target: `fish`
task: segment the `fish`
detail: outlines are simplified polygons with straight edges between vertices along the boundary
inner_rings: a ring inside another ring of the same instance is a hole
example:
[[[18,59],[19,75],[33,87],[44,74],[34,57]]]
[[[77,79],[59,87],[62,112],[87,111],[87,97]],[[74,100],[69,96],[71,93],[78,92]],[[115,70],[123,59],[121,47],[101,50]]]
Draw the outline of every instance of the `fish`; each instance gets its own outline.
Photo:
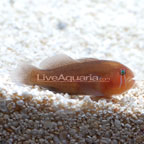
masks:
[[[103,98],[107,99],[111,99],[113,95],[118,95],[123,93],[127,91],[133,87],[135,83],[134,77],[134,73],[128,67],[124,65],[119,62],[110,60],[100,60],[96,58],[90,58],[74,59],[64,54],[60,54],[53,56],[54,57],[47,58],[40,63],[39,67],[36,67],[30,64],[22,64],[19,66],[12,72],[11,77],[13,81],[19,84],[33,85],[37,85],[41,87],[46,88],[57,93],[67,93],[70,95],[90,95],[93,99],[97,100]]]

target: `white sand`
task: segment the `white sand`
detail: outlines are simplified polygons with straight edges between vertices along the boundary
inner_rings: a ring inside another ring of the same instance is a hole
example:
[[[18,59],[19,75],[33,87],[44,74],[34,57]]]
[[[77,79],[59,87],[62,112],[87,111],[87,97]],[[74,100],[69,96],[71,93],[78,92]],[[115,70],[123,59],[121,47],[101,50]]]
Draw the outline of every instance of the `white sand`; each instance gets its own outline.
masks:
[[[144,140],[144,90],[144,61],[144,15],[143,11],[144,7],[144,1],[142,0],[80,0],[27,0],[1,0],[0,5],[0,91],[0,143],[42,143],[70,143],[74,144],[95,143],[111,143],[115,144],[119,143],[142,144]],[[109,59],[121,62],[129,67],[134,71],[137,80],[137,86],[126,93],[118,96],[113,96],[118,100],[116,104],[112,101],[101,100],[97,102],[92,101],[87,95],[83,98],[78,96],[72,97],[67,94],[55,94],[49,90],[41,89],[37,86],[18,85],[12,82],[9,73],[15,69],[17,65],[21,62],[31,63],[36,66],[44,59],[57,53],[64,53],[74,58],[91,57],[102,59]]]

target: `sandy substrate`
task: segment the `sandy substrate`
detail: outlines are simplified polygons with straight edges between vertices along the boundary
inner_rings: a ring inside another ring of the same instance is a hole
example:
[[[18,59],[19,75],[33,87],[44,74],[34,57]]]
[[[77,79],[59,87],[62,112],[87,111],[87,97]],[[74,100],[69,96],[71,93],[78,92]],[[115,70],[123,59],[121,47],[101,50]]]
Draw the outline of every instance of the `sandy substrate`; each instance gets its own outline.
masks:
[[[80,0],[21,0],[1,0],[0,3],[0,144],[49,144],[125,144],[144,144],[144,63],[144,12],[143,14],[144,4],[143,0]],[[103,99],[96,102],[91,100],[89,96],[71,96],[67,94],[55,94],[48,90],[35,86],[18,85],[12,82],[9,73],[15,69],[19,62],[23,62],[30,63],[36,66],[45,58],[55,55],[57,53],[64,53],[74,58],[92,57],[101,59],[114,60],[121,62],[131,68],[134,72],[137,79],[136,86],[128,92],[118,96],[113,96],[113,99],[109,101]]]

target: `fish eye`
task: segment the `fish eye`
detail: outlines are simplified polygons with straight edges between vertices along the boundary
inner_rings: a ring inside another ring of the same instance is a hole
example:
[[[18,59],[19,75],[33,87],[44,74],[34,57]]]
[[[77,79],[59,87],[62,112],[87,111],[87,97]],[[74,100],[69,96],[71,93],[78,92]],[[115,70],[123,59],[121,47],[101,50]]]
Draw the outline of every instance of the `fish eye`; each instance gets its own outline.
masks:
[[[126,73],[125,69],[121,69],[120,72],[121,75],[125,75]]]

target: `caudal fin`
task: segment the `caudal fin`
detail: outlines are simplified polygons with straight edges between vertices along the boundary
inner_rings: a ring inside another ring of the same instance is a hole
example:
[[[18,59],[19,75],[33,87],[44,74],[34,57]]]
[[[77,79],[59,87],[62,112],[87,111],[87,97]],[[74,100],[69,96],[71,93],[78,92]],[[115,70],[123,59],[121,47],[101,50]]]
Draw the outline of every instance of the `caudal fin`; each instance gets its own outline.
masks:
[[[31,65],[27,64],[19,64],[17,68],[12,72],[10,74],[13,82],[20,84],[24,84],[31,85],[34,83],[31,81],[32,72],[37,69],[37,68]]]

